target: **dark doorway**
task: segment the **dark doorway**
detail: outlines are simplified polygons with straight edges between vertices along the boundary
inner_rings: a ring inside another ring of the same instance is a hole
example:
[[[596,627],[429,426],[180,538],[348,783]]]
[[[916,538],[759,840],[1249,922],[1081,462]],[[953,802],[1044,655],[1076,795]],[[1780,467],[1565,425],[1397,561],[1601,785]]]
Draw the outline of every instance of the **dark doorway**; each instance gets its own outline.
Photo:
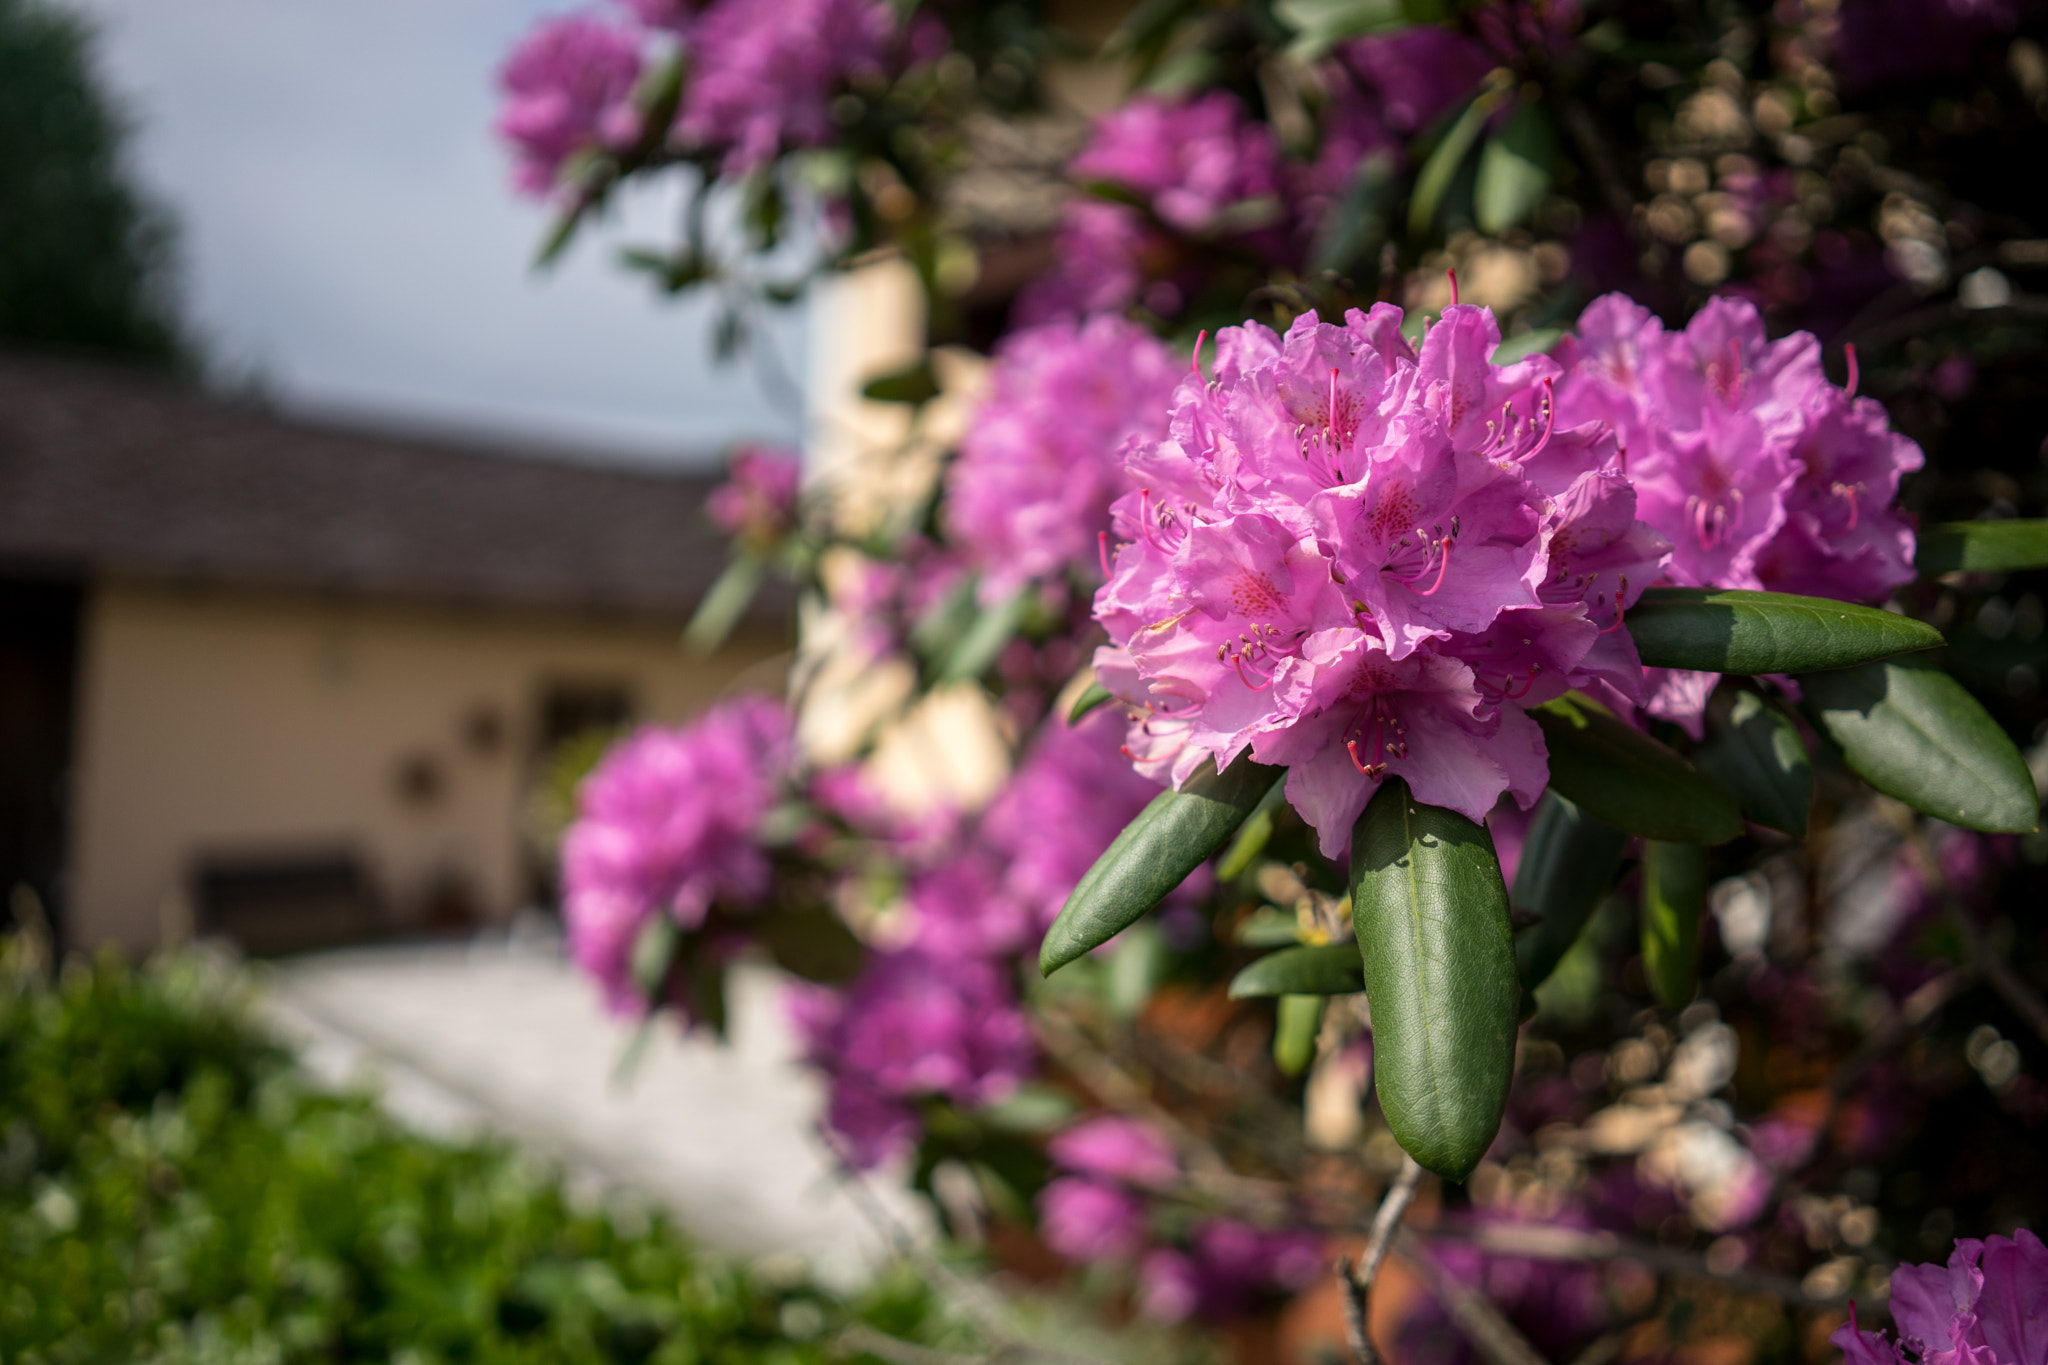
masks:
[[[19,888],[26,887],[40,902],[61,953],[64,943],[64,880],[82,590],[76,583],[0,577],[0,924],[13,925],[20,903]]]

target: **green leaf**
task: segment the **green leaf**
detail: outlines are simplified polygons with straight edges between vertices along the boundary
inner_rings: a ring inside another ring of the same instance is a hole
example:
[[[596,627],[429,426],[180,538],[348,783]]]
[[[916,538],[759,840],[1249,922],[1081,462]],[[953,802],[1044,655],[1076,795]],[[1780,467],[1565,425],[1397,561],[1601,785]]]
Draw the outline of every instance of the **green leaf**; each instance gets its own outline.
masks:
[[[992,665],[1019,628],[1031,602],[1032,590],[1027,586],[993,607],[984,608],[948,654],[939,671],[938,682],[949,683],[978,678]]]
[[[1548,979],[1583,931],[1592,914],[1614,882],[1629,835],[1591,816],[1553,789],[1545,794],[1524,843],[1510,900],[1515,908],[1539,916],[1536,923],[1516,937],[1515,948],[1521,988],[1529,993]]]
[[[1495,1137],[1506,1105],[1514,1062],[1519,997],[1505,888],[1491,839],[1485,829],[1453,811],[1416,802],[1401,779],[1386,780],[1362,814],[1352,835],[1352,905],[1373,1027],[1375,1085],[1390,1128],[1399,1142],[1422,1166],[1450,1180],[1464,1180]]]
[[[1494,365],[1507,365],[1533,354],[1547,353],[1567,334],[1563,328],[1551,327],[1538,329],[1512,336],[1502,341],[1493,354],[1491,360]]]
[[[1278,1000],[1273,1051],[1276,1066],[1285,1076],[1298,1076],[1313,1062],[1326,1002],[1321,995],[1284,995]]]
[[[1294,61],[1315,62],[1343,39],[1369,34],[1395,32],[1415,22],[1440,18],[1442,5],[1400,0],[1277,0],[1273,12],[1297,35],[1287,52]]]
[[[1556,152],[1556,137],[1549,118],[1539,104],[1521,106],[1499,134],[1489,139],[1482,150],[1475,189],[1475,209],[1478,226],[1482,232],[1493,236],[1526,219],[1549,189]]]
[[[1264,851],[1273,831],[1278,807],[1285,801],[1285,783],[1275,783],[1241,827],[1218,865],[1217,874],[1220,881],[1231,882],[1239,878]]]
[[[1370,258],[1387,233],[1386,212],[1397,181],[1395,161],[1391,153],[1381,149],[1365,156],[1354,170],[1342,200],[1327,219],[1312,256],[1311,273],[1343,271]]]
[[[1669,1008],[1678,1009],[1691,999],[1696,989],[1698,934],[1706,896],[1706,850],[1698,845],[1649,840],[1644,842],[1642,863],[1641,944],[1646,974],[1659,1000]]]
[[[1802,673],[1847,667],[1904,652],[1943,645],[1940,633],[1924,623],[1897,614],[1834,600],[1753,591],[1663,587],[1649,589],[1627,614],[1626,625],[1646,666],[1742,674]]]
[[[1285,771],[1257,764],[1246,753],[1221,774],[1205,765],[1179,790],[1162,792],[1122,831],[1076,886],[1041,945],[1040,971],[1047,976],[1116,936],[1164,898],[1229,839]]]
[[[1319,996],[1355,993],[1366,989],[1360,951],[1356,943],[1288,947],[1260,958],[1238,972],[1229,985],[1229,998],[1242,999],[1289,995]]]
[[[940,388],[928,362],[921,360],[905,369],[880,376],[867,382],[861,390],[863,397],[878,402],[920,405],[939,395]]]
[[[749,554],[738,554],[727,566],[702,599],[681,637],[686,648],[700,657],[710,656],[724,643],[754,600],[766,576],[766,565],[758,558]]]
[[[1067,721],[1070,726],[1076,724],[1096,709],[1114,700],[1114,695],[1098,681],[1091,681],[1076,700],[1068,714]]]
[[[1489,117],[1506,92],[1496,84],[1475,96],[1437,144],[1417,174],[1411,199],[1408,228],[1412,236],[1421,237],[1428,235],[1442,201]]]
[[[1301,922],[1296,914],[1269,906],[1265,906],[1256,910],[1239,924],[1233,934],[1233,941],[1240,945],[1255,948],[1269,948],[1293,946],[1302,942]]]
[[[1958,571],[1975,572],[2003,571],[2048,567],[2048,519],[2007,519],[1947,523],[1920,530],[1915,566],[1923,577]]]
[[[1550,787],[1599,820],[1644,837],[1708,844],[1722,843],[1742,834],[1741,816],[1732,796],[1670,748],[1625,724],[1592,701],[1571,693],[1529,711],[1542,729],[1549,749]]]
[[[1694,752],[1696,765],[1726,787],[1736,798],[1744,815],[1756,823],[1804,837],[1812,791],[1812,768],[1803,741],[1792,718],[1754,692],[1739,691],[1727,713],[1709,712],[1707,741]]]
[[[1841,750],[1850,767],[1876,789],[1943,821],[1986,832],[2030,832],[2037,828],[2040,799],[2024,759],[1999,725],[1956,680],[1922,660],[1892,660],[1801,678],[1806,714]]]
[[[800,979],[826,984],[839,984],[851,980],[863,966],[865,951],[860,941],[830,908],[820,906],[773,910],[754,919],[757,934],[776,963]]]

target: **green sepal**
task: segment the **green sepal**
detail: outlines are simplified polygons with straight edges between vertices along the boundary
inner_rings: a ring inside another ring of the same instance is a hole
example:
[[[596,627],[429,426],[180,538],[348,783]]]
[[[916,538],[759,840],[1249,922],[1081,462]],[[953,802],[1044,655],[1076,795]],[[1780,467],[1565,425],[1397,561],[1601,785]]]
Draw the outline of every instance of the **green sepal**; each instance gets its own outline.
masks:
[[[1828,599],[1743,590],[1663,587],[1648,589],[1626,615],[1626,626],[1645,666],[1735,674],[1803,673],[1847,667],[1896,654],[1941,646],[1944,638],[1931,626],[1900,614]]]
[[[1472,1172],[1498,1131],[1507,1101],[1514,1065],[1519,998],[1506,892],[1492,840],[1485,829],[1453,811],[1416,802],[1402,780],[1387,779],[1372,799],[1353,830],[1351,867],[1353,916],[1373,1025],[1375,1087],[1390,1128],[1402,1147],[1421,1165],[1447,1179],[1462,1181]]]
[[[1259,958],[1238,972],[1229,985],[1230,999],[1245,999],[1292,995],[1315,996],[1350,994],[1366,989],[1360,951],[1354,943],[1291,946]]]
[[[1646,974],[1657,998],[1670,1009],[1679,1009],[1691,999],[1696,988],[1699,931],[1706,897],[1706,850],[1698,845],[1648,840],[1642,845],[1641,948]]]
[[[1162,900],[1230,838],[1271,787],[1285,777],[1284,771],[1255,763],[1247,752],[1220,774],[1211,766],[1202,767],[1181,789],[1162,792],[1129,824],[1082,878],[1043,940],[1040,956],[1041,973],[1048,975],[1116,936]]]
[[[1709,711],[1706,742],[1693,753],[1696,765],[1733,793],[1744,815],[1753,822],[1802,838],[1806,831],[1812,792],[1812,768],[1803,740],[1792,718],[1753,691],[1737,691],[1726,714]]]
[[[1588,814],[1555,790],[1545,793],[1523,844],[1510,901],[1517,910],[1538,915],[1536,923],[1515,937],[1515,951],[1521,988],[1527,994],[1546,981],[1571,948],[1616,879],[1629,834]]]
[[[1277,1067],[1285,1076],[1298,1076],[1313,1062],[1326,1002],[1322,995],[1289,994],[1279,997],[1276,1009],[1276,1027],[1273,1045],[1273,1055]]]
[[[2040,799],[2027,764],[2005,731],[1955,679],[1922,660],[1892,660],[1800,678],[1805,713],[1840,749],[1849,766],[1877,790],[1938,819],[1979,831],[2027,833],[2037,829]]]
[[[2048,567],[2048,519],[2009,519],[1946,523],[1919,531],[1915,567],[1922,576],[1934,576],[1950,572],[1982,572],[2009,571]]]
[[[1740,836],[1743,826],[1734,797],[1673,750],[1617,719],[1601,705],[1570,693],[1529,711],[1543,731],[1549,753],[1550,787],[1601,821],[1633,834],[1682,842],[1717,844]]]

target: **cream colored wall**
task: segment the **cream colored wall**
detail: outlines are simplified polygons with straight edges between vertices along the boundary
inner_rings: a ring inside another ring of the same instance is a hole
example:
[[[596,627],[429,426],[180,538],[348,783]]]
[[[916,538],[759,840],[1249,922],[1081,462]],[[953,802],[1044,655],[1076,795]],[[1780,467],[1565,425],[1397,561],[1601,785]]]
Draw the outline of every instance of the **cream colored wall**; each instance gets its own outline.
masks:
[[[709,664],[685,656],[672,627],[438,611],[339,599],[110,583],[92,591],[84,620],[80,720],[71,836],[70,934],[79,947],[114,941],[133,951],[153,946],[199,855],[255,857],[345,845],[361,850],[383,893],[401,913],[446,873],[465,879],[490,916],[511,914],[526,889],[520,830],[543,688],[552,683],[624,683],[639,719],[673,721],[689,717],[733,685],[780,688],[779,642],[739,638]],[[415,755],[432,756],[445,779],[439,799],[423,804],[401,794],[398,770]],[[485,707],[501,716],[504,736],[493,755],[465,741],[465,721]]]

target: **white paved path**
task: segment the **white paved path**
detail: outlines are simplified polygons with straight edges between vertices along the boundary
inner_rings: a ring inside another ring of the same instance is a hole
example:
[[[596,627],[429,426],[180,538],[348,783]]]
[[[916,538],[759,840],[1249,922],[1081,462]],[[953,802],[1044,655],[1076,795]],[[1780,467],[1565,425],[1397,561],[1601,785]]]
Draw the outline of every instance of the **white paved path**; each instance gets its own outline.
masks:
[[[741,1254],[801,1253],[831,1280],[853,1280],[883,1256],[881,1239],[835,1181],[811,1127],[822,1104],[822,1086],[793,1062],[795,1044],[782,1012],[775,977],[766,968],[742,968],[732,984],[732,1041],[726,1046],[664,1026],[655,1029],[629,1083],[615,1084],[614,1073],[634,1027],[604,1013],[594,989],[564,963],[552,942],[515,937],[465,944],[382,947],[322,954],[274,964],[266,970],[266,1009],[279,1030],[298,1043],[310,1068],[331,1084],[368,1077],[381,1085],[387,1103],[402,1119],[441,1134],[496,1131],[554,1156],[577,1174],[637,1193],[672,1209],[699,1242]],[[877,1176],[873,1185],[906,1225],[922,1232],[929,1224],[919,1203],[894,1181]]]

